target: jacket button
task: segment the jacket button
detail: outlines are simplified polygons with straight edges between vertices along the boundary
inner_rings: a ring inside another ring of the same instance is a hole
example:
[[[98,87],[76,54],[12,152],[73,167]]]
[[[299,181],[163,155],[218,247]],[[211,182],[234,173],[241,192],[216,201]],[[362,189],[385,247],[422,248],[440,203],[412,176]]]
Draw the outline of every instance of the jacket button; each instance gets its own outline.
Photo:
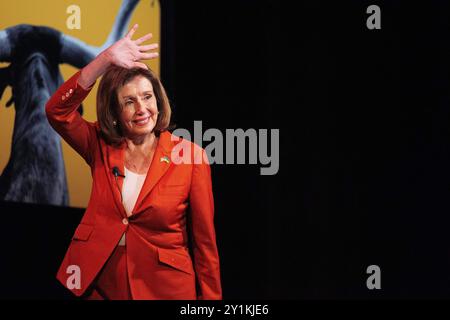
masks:
[[[125,217],[122,221],[123,224],[126,225],[128,224],[128,221]]]
[[[67,91],[66,93],[66,97],[69,97],[69,93]]]
[[[69,91],[70,95],[73,91],[73,89],[70,89]]]
[[[63,95],[61,99],[64,100],[65,100],[65,96]]]

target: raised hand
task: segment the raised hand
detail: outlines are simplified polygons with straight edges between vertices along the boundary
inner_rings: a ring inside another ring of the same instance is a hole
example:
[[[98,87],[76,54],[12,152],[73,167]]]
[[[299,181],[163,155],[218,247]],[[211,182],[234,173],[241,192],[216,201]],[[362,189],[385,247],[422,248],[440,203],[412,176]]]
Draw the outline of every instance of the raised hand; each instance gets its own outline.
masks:
[[[131,39],[138,27],[136,23],[130,30],[125,37],[121,39],[105,50],[104,54],[106,55],[111,63],[121,67],[127,68],[140,67],[146,69],[148,69],[146,65],[139,61],[144,60],[153,59],[158,57],[158,52],[150,52],[158,48],[158,44],[154,43],[146,45],[140,45],[144,42],[152,38],[152,33],[147,34],[136,40]]]

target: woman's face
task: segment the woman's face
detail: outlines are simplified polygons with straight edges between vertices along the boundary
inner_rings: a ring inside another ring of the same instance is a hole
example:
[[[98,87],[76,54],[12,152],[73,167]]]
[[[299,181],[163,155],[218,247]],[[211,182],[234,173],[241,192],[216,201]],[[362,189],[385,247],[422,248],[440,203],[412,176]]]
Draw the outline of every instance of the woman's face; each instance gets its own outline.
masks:
[[[157,103],[152,84],[148,79],[142,76],[137,76],[131,80],[118,90],[118,100],[121,107],[120,118],[120,122],[124,135],[128,138],[133,138],[151,133],[156,125],[158,114]]]

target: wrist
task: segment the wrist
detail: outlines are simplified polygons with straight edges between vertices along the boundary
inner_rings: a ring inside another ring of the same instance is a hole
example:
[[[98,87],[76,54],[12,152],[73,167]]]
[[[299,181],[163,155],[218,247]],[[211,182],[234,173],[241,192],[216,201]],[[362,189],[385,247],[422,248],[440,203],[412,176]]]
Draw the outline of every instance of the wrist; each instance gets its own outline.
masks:
[[[112,57],[108,49],[106,49],[100,53],[98,57],[101,61],[102,62],[101,64],[105,66],[105,69],[109,66],[113,64],[112,61]]]
[[[83,90],[87,91],[94,83],[94,81],[90,81],[87,79],[86,78],[86,72],[87,74],[86,67],[82,69],[81,70],[80,75],[77,82],[78,86],[80,86]]]

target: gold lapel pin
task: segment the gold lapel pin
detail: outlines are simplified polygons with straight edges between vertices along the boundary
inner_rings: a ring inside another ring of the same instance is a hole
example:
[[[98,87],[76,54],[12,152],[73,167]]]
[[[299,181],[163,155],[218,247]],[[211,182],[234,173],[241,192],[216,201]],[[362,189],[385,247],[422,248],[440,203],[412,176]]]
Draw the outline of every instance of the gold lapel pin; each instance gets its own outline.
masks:
[[[163,162],[170,163],[169,157],[168,156],[164,156],[160,158],[160,162]]]

